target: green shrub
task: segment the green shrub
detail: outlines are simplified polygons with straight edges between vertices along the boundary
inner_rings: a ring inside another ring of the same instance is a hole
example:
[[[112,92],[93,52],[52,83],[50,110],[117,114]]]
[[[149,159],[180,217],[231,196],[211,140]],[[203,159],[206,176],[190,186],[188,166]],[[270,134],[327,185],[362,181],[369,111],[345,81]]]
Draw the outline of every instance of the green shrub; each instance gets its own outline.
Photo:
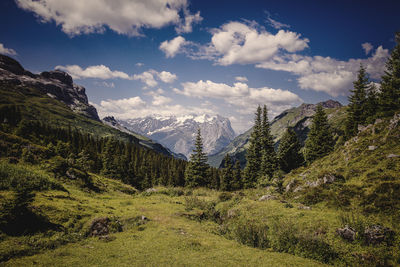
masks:
[[[230,237],[237,241],[241,243],[252,247],[264,249],[270,247],[270,241],[268,237],[268,233],[269,227],[265,224],[260,222],[253,219],[249,219],[244,217],[241,217],[230,223],[230,227],[229,232]]]
[[[42,172],[36,171],[30,167],[18,164],[10,164],[0,160],[0,190],[14,190],[16,189],[21,190],[25,189],[29,191],[39,191],[52,189],[66,191],[62,185],[58,183],[51,181],[49,176]]]
[[[222,192],[218,195],[218,199],[220,202],[224,202],[229,200],[232,199],[233,195],[232,193],[226,192]]]

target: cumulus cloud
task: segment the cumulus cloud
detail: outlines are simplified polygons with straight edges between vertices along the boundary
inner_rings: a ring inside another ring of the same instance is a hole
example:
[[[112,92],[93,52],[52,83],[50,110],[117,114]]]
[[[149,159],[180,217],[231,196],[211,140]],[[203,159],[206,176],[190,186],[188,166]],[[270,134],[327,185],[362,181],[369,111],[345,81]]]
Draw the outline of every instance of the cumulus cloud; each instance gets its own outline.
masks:
[[[177,75],[166,71],[157,72],[156,70],[151,69],[149,70],[144,72],[140,74],[135,74],[133,77],[134,80],[139,80],[146,84],[149,87],[154,87],[158,85],[158,83],[156,80],[156,78],[161,81],[165,83],[172,83],[177,79]]]
[[[330,57],[312,56],[314,57],[292,54],[281,56],[277,56],[270,60],[256,65],[256,67],[280,71],[286,71],[299,76],[297,80],[301,89],[309,89],[326,93],[332,96],[347,95],[352,87],[352,83],[355,79],[361,63],[365,68],[372,79],[378,79],[384,73],[385,67],[385,63],[389,55],[389,51],[380,45],[369,58],[363,59],[350,59],[346,61],[334,59]]]
[[[77,65],[73,65],[61,66],[60,65],[55,67],[55,69],[61,70],[66,72],[70,74],[74,79],[93,78],[104,79],[111,79],[115,78],[126,79],[131,79],[131,78],[127,73],[120,71],[112,71],[109,67],[102,65],[100,65],[90,66],[84,69]]]
[[[242,76],[239,76],[235,77],[235,80],[241,82],[247,82],[248,80],[246,77]]]
[[[190,82],[182,83],[183,90],[176,89],[175,87],[174,92],[180,94],[190,97],[205,98],[211,98],[220,99],[231,105],[234,105],[240,109],[236,110],[240,113],[247,114],[253,112],[254,106],[266,104],[272,109],[274,114],[275,114],[289,107],[302,102],[301,98],[297,95],[287,90],[268,88],[269,87],[255,88],[250,88],[247,84],[240,82],[233,83],[233,86],[223,83],[216,83],[208,80],[206,81],[201,80],[197,82]]]
[[[131,36],[136,36],[141,35],[140,29],[144,28],[161,28],[168,25],[177,25],[177,32],[191,32],[193,23],[199,23],[201,19],[200,13],[191,14],[188,8],[188,4],[187,0],[168,0],[164,1],[154,0],[120,0],[116,1],[112,0],[70,0],[66,1],[52,0],[16,0],[17,5],[24,10],[33,12],[42,22],[49,22],[54,21],[57,25],[61,25],[62,31],[71,36],[82,34],[97,33],[105,32],[106,27],[120,34],[125,34]]]
[[[135,66],[140,67],[144,66],[144,63],[140,62],[139,62],[135,64]]]
[[[187,43],[184,37],[180,36],[178,36],[173,39],[169,41],[167,40],[161,43],[159,47],[160,50],[164,52],[167,58],[171,58],[173,57],[177,54],[181,52],[182,52],[181,49]]]
[[[168,57],[174,57],[177,53],[182,53],[193,59],[206,59],[213,60],[220,65],[245,64],[256,64],[270,59],[274,56],[282,52],[291,53],[303,50],[308,47],[308,38],[302,38],[300,34],[290,31],[280,30],[275,34],[269,32],[255,22],[229,22],[216,29],[211,30],[212,37],[210,43],[203,45],[188,41],[179,36],[172,40],[161,43],[160,48]]]
[[[200,14],[199,10],[196,14],[190,14],[190,13],[186,8],[184,11],[184,19],[175,29],[178,34],[192,32],[192,25],[200,23],[203,19],[200,15]]]
[[[104,81],[102,82],[95,82],[94,84],[105,87],[110,88],[115,88],[115,84],[112,82],[108,82]]]
[[[366,55],[368,55],[373,49],[373,45],[371,43],[367,42],[362,44],[362,48],[364,49]]]
[[[0,54],[11,55],[17,55],[16,51],[13,49],[4,47],[4,46],[1,42],[0,45]]]
[[[110,116],[110,115],[120,119],[129,119],[134,118],[145,117],[151,115],[172,116],[170,115],[181,116],[192,114],[216,114],[214,110],[207,108],[188,106],[183,106],[179,104],[171,104],[167,97],[164,99],[156,96],[149,102],[145,101],[139,97],[134,97],[126,99],[110,100],[104,100],[99,103],[101,104],[90,103],[95,106],[98,112],[100,117]]]

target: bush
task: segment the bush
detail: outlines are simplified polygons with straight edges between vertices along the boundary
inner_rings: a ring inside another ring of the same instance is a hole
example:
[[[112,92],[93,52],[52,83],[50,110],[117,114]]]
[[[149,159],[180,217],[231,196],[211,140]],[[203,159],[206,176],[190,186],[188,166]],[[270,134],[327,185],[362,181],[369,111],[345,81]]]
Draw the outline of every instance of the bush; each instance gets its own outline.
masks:
[[[268,237],[268,233],[269,227],[265,224],[258,222],[258,221],[242,217],[235,220],[232,224],[231,222],[229,233],[232,238],[241,243],[252,247],[264,249],[270,247],[270,241]]]
[[[224,202],[229,200],[232,199],[233,196],[232,193],[226,192],[222,192],[218,195],[218,199],[220,202]]]
[[[51,181],[49,176],[42,172],[37,171],[27,166],[17,164],[10,164],[0,160],[0,190],[21,190],[25,189],[29,191],[39,191],[53,189],[57,190],[66,191],[64,187],[61,184]]]

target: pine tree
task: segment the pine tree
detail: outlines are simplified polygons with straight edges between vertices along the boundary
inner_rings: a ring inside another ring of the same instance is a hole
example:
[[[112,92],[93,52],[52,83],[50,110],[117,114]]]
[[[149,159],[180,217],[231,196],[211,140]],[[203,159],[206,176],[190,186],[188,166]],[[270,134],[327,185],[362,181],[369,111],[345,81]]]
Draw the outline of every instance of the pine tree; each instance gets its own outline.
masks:
[[[200,129],[198,131],[195,142],[195,147],[190,157],[190,160],[185,171],[185,182],[186,186],[192,187],[203,186],[205,185],[206,178],[209,167],[207,163],[207,157],[203,150],[203,146]]]
[[[276,153],[274,149],[274,144],[273,137],[271,134],[270,124],[268,118],[268,113],[266,105],[264,105],[263,110],[262,116],[261,131],[261,161],[260,172],[261,176],[264,176],[270,179],[272,178],[277,166],[277,162]]]
[[[395,34],[396,45],[392,52],[390,57],[386,63],[386,69],[385,73],[382,77],[380,92],[379,97],[379,116],[393,116],[394,113],[400,109],[400,31]]]
[[[233,173],[233,180],[231,186],[232,190],[237,190],[242,189],[242,171],[240,166],[240,162],[238,161],[236,161],[234,166]]]
[[[304,162],[303,155],[300,153],[301,145],[298,138],[296,133],[292,128],[288,128],[283,136],[280,141],[278,152],[278,159],[280,167],[284,172],[289,172],[293,169],[298,168]]]
[[[220,186],[220,190],[226,191],[230,191],[232,190],[233,176],[233,164],[230,156],[227,154],[224,159],[224,166],[222,172]]]
[[[367,95],[369,80],[365,68],[361,65],[357,76],[357,80],[353,82],[354,88],[351,92],[352,93],[349,97],[349,103],[347,112],[346,125],[346,133],[347,139],[357,134],[358,130],[358,125],[360,124],[362,125],[366,123],[367,115],[366,111],[367,105]]]
[[[261,117],[262,111],[260,106],[258,106],[257,111],[255,115],[255,121],[253,129],[249,141],[249,147],[247,151],[246,158],[246,165],[244,171],[244,188],[250,188],[255,186],[260,173],[260,169],[261,165],[260,163],[261,155]]]
[[[327,117],[321,105],[318,105],[316,111],[315,115],[313,116],[313,120],[305,145],[304,154],[305,160],[309,163],[313,162],[313,161],[326,155],[333,150],[334,145],[334,141],[332,132],[330,128]]]

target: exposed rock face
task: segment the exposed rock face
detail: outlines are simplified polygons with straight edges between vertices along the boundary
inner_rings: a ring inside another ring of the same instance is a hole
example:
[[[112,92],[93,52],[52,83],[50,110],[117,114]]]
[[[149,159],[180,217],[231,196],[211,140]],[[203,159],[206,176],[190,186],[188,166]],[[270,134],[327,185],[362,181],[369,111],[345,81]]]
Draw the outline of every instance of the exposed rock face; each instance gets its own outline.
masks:
[[[356,236],[356,231],[352,228],[347,225],[343,228],[339,228],[336,230],[337,234],[341,236],[344,239],[350,242],[354,241]]]
[[[174,152],[183,154],[187,157],[191,154],[194,147],[194,141],[198,129],[200,128],[203,141],[204,152],[208,154],[212,154],[217,152],[229,143],[235,136],[235,134],[228,119],[218,115],[217,116],[201,115],[189,115],[180,117],[172,116],[168,116],[164,117],[160,116],[150,116],[143,118],[139,118],[124,120],[117,120],[119,124],[125,127],[129,130],[142,134],[164,145]]]
[[[385,242],[390,243],[390,242],[393,238],[394,234],[393,230],[390,229],[379,225],[372,225],[368,227],[367,227],[364,232],[364,237],[368,245],[369,244],[379,244],[385,241]]]
[[[109,234],[109,227],[110,219],[106,217],[102,218],[97,218],[93,220],[89,231],[89,235],[92,236],[105,236]]]
[[[39,90],[47,95],[64,103],[70,107],[74,112],[99,121],[100,120],[98,116],[97,111],[93,106],[88,103],[88,99],[84,87],[74,84],[72,78],[69,74],[58,70],[46,72],[42,72],[41,74],[34,74],[26,70],[15,60],[7,56],[0,54],[0,83],[6,84],[10,84],[22,87],[32,87]]]
[[[261,197],[260,197],[259,201],[265,201],[272,200],[276,200],[277,198],[276,196],[268,194],[269,195],[264,195]]]

